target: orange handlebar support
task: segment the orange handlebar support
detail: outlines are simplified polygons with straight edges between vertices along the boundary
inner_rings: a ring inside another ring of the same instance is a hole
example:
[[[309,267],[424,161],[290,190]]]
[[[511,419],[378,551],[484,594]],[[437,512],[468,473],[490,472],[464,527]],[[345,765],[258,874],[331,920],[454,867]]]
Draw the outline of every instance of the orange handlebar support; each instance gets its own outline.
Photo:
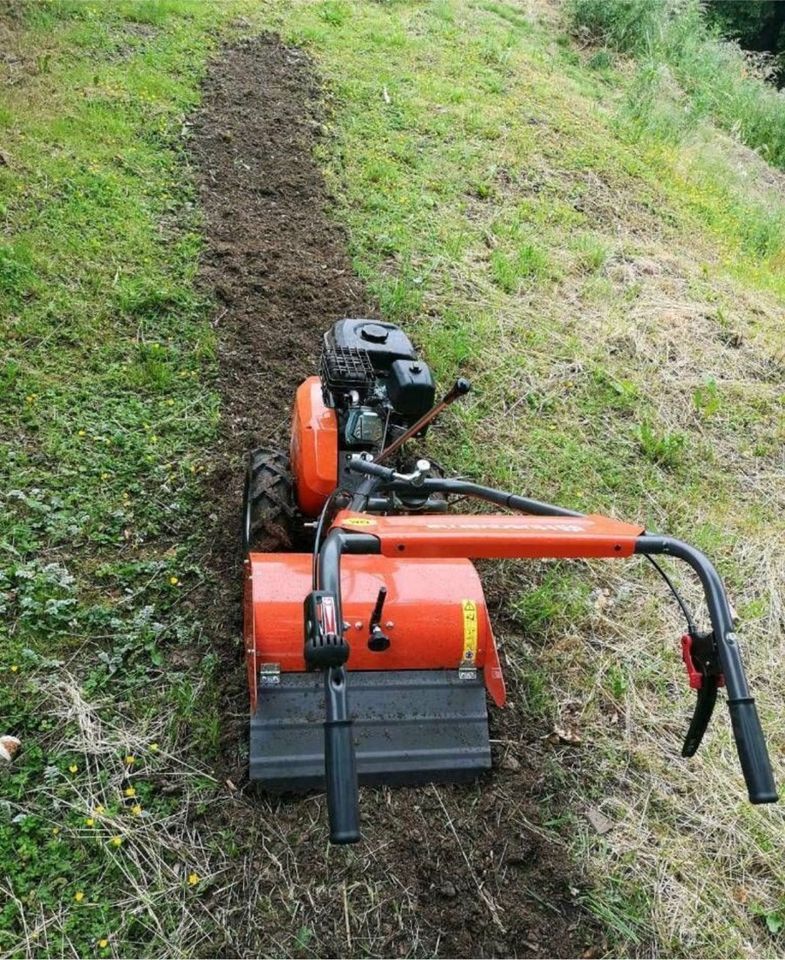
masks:
[[[573,517],[534,516],[518,514],[480,514],[476,515],[446,514],[377,516],[341,510],[332,524],[348,532],[360,532],[378,537],[383,556],[415,558],[561,558],[568,559],[614,557],[629,557],[634,553],[636,539],[644,533],[644,528],[597,515]]]

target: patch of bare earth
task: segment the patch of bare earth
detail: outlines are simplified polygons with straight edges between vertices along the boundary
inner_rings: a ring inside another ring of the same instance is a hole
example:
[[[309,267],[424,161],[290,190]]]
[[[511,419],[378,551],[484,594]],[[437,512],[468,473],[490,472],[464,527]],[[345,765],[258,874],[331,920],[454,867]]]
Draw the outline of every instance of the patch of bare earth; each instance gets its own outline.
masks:
[[[554,803],[540,764],[542,752],[513,688],[510,708],[495,719],[496,755],[493,774],[473,786],[362,790],[363,843],[350,849],[327,846],[325,803],[320,795],[277,802],[253,795],[244,785],[247,706],[241,647],[241,569],[238,538],[242,478],[246,451],[255,444],[285,441],[294,389],[302,378],[314,372],[322,333],[336,317],[374,314],[374,305],[352,272],[342,231],[327,215],[329,197],[311,152],[320,134],[320,90],[306,55],[267,36],[226,49],[211,66],[190,147],[204,213],[206,246],[201,272],[203,288],[214,296],[223,420],[221,446],[215,451],[209,495],[214,516],[211,557],[216,586],[203,615],[222,659],[224,733],[220,775],[240,787],[209,815],[229,852],[225,882],[209,907],[227,940],[211,949],[228,955],[567,956],[595,955],[601,937],[579,904],[581,882],[565,850],[548,839],[541,825],[546,804],[551,815]]]

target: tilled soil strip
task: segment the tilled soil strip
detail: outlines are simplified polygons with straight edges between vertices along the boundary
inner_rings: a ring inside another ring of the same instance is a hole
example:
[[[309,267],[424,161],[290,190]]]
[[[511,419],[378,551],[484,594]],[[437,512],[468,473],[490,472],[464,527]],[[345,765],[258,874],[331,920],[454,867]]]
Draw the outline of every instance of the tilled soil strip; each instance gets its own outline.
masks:
[[[241,581],[238,533],[245,453],[254,445],[285,442],[291,403],[298,382],[315,371],[322,332],[340,316],[378,316],[373,303],[352,271],[343,230],[327,216],[328,194],[312,152],[320,134],[320,88],[306,54],[267,35],[226,48],[211,66],[189,144],[205,220],[205,245],[200,282],[216,301],[222,431],[211,472],[212,563],[217,589],[203,615],[222,660],[225,770],[220,772],[242,785],[247,717],[245,682],[240,643]],[[599,933],[575,901],[575,869],[565,852],[529,828],[538,821],[537,799],[547,790],[537,763],[524,760],[495,771],[481,783],[460,787],[362,791],[364,842],[351,850],[328,849],[322,798],[270,802],[247,795],[228,803],[223,814],[239,851],[231,898],[221,908],[231,941],[220,949],[234,955],[517,956],[564,957],[594,955]],[[502,722],[516,741],[526,740],[519,728],[526,718],[513,708]]]

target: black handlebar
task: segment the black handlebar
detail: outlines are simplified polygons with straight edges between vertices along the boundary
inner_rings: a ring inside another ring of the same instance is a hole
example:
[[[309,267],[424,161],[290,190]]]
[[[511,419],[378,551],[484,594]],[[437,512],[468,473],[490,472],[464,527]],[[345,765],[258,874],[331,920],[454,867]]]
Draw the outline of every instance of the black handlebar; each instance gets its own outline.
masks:
[[[337,844],[357,843],[360,839],[357,769],[352,734],[352,721],[349,715],[345,667],[332,667],[325,672],[326,719],[324,724],[325,736],[325,769],[328,812],[330,828],[330,842]]]
[[[754,804],[775,803],[779,800],[765,740],[754,700],[748,698],[743,700],[728,701],[730,715],[733,732],[750,802]]]
[[[386,467],[373,461],[358,458],[348,461],[347,466],[350,471],[364,474],[368,476],[376,477],[387,482],[392,482],[395,478],[395,472],[392,468]]]
[[[331,842],[337,844],[355,843],[361,839],[360,830],[357,769],[347,686],[347,672],[342,665],[325,669],[325,688],[326,716],[324,724],[325,744],[325,776]],[[379,539],[368,535],[347,533],[339,529],[332,529],[320,548],[317,570],[317,588],[333,597],[336,629],[343,634],[340,574],[340,560],[343,553],[368,554],[380,553]]]
[[[750,801],[754,804],[777,802],[778,798],[768,752],[754,701],[750,694],[733,625],[733,620],[723,583],[713,565],[700,551],[678,540],[644,534],[637,538],[635,552],[639,554],[667,554],[686,561],[700,577],[712,625],[713,639],[725,682],[733,734]],[[347,693],[347,673],[342,665],[326,670],[325,770],[331,842],[341,844],[357,842],[360,838],[358,799],[358,780]],[[319,553],[317,588],[334,596],[337,627],[342,631],[340,572],[342,553],[379,554],[380,541],[372,535],[350,533],[335,527],[325,538]],[[472,494],[506,507],[540,515],[581,516],[573,511],[462,481],[436,479],[424,481],[417,489]],[[350,469],[387,482],[394,489],[410,486],[394,476],[391,469],[369,461],[353,460]],[[693,742],[697,748],[703,729]]]
[[[714,642],[718,653],[726,686],[733,733],[742,770],[751,804],[776,803],[778,798],[768,752],[754,701],[750,693],[733,624],[733,618],[721,578],[707,557],[692,546],[672,538],[643,535],[636,540],[635,552],[641,554],[662,554],[674,556],[687,562],[699,576],[704,592],[712,626]]]

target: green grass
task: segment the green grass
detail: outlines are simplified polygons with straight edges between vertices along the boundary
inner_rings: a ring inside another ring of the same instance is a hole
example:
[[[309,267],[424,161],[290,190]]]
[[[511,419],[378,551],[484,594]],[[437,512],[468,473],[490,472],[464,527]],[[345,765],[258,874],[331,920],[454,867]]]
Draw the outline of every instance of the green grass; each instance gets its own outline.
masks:
[[[638,93],[610,54],[578,54],[559,31],[513,4],[344,4],[339,21],[320,15],[321,6],[279,6],[279,22],[287,38],[305,44],[319,61],[335,104],[334,141],[321,148],[342,219],[349,225],[355,265],[390,316],[411,328],[443,383],[460,371],[473,377],[476,397],[442,429],[435,452],[463,472],[583,509],[609,511],[688,538],[716,557],[740,609],[756,611],[744,628],[775,756],[783,734],[776,707],[784,688],[777,669],[783,639],[777,616],[783,528],[777,517],[777,443],[783,431],[779,319],[784,291],[782,206],[763,169],[710,126],[708,106],[688,115],[682,130],[674,127],[675,106],[647,128],[642,95],[659,104],[654,79]],[[565,703],[578,703],[587,745],[563,787],[577,811],[590,801],[603,805],[617,826],[600,839],[580,819],[572,847],[597,879],[587,903],[608,929],[614,954],[702,955],[745,950],[775,956],[780,949],[759,911],[777,911],[783,871],[771,852],[783,839],[779,814],[748,807],[722,715],[701,760],[689,765],[676,757],[690,704],[678,657],[679,622],[659,584],[634,566],[530,572],[522,581],[500,572],[527,644],[507,636],[508,666],[519,679],[528,710],[549,734]]]
[[[633,55],[643,61],[642,73],[657,68],[670,70],[687,95],[687,109],[682,109],[682,125],[693,127],[698,119],[708,117],[725,129],[738,135],[745,144],[757,149],[774,165],[785,169],[785,100],[772,85],[765,82],[736,43],[721,39],[709,26],[697,0],[677,3],[669,0],[568,0],[567,7],[574,26],[588,32],[597,40],[616,50]]]
[[[25,5],[20,50],[23,75],[0,95],[0,307],[5,323],[0,365],[2,508],[0,512],[0,716],[26,747],[0,782],[0,870],[6,894],[0,913],[0,953],[175,956],[222,948],[212,896],[248,895],[239,842],[205,815],[217,794],[201,767],[218,749],[215,661],[189,597],[207,588],[198,531],[208,507],[199,482],[219,432],[214,335],[194,279],[200,245],[198,209],[182,153],[184,121],[198,100],[202,71],[234,7],[163,0],[143,3]],[[690,539],[713,555],[730,584],[775,758],[782,756],[782,517],[784,222],[763,169],[710,126],[711,104],[678,113],[679,93],[660,70],[635,77],[610,49],[577,51],[559,26],[509,2],[279,3],[244,10],[248,30],[273,28],[309,49],[329,87],[331,136],[319,148],[357,268],[389,319],[407,324],[443,384],[460,372],[473,377],[475,396],[427,444],[462,473],[587,510],[605,510]],[[782,955],[783,823],[777,811],[747,807],[723,711],[700,759],[686,764],[677,755],[690,703],[678,659],[679,622],[656,580],[635,566],[557,565],[488,574],[511,598],[507,661],[543,738],[568,708],[582,727],[582,745],[546,757],[547,771],[570,815],[553,812],[553,826],[591,876],[587,904],[606,926],[613,955]],[[292,951],[317,953],[320,943],[292,908]],[[259,942],[281,886],[261,897],[248,942]],[[615,828],[600,838],[584,820],[586,805],[600,806]]]
[[[156,784],[176,770],[185,723],[208,755],[217,739],[212,682],[214,663],[186,599],[206,575],[193,558],[192,519],[200,514],[202,455],[215,439],[219,410],[209,383],[215,349],[205,302],[193,285],[200,240],[198,214],[182,155],[183,121],[197,103],[204,62],[215,46],[218,28],[232,9],[164,0],[103,5],[57,2],[19,7],[19,53],[25,82],[5,87],[0,115],[5,163],[0,168],[0,311],[5,323],[0,365],[0,415],[2,495],[0,518],[0,706],[3,728],[19,735],[25,747],[13,770],[0,778],[0,873],[5,877],[0,922],[0,952],[89,956],[165,954],[173,945],[166,938],[189,913],[199,888],[186,880],[203,858],[170,830],[205,786],[195,777],[181,798],[165,795]],[[140,903],[171,899],[173,912],[127,910],[127,898],[135,893]],[[171,654],[182,646],[194,651],[189,669],[171,665]]]

